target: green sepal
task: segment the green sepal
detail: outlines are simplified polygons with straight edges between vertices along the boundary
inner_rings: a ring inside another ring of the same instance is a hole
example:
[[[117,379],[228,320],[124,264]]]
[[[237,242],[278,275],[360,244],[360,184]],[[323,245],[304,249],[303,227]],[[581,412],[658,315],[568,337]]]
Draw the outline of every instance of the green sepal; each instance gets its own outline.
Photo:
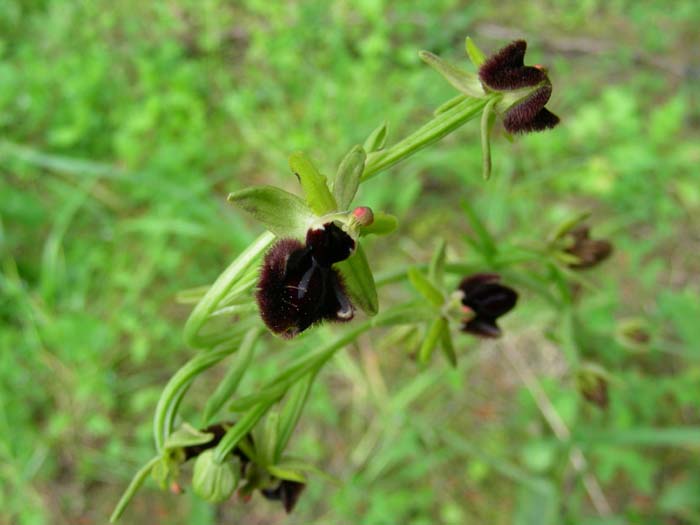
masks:
[[[214,433],[200,431],[188,423],[183,423],[179,428],[167,436],[163,445],[164,451],[181,448],[189,446],[193,446],[205,444],[211,441],[214,437]]]
[[[420,58],[439,73],[457,90],[466,95],[476,98],[483,98],[485,95],[482,85],[477,75],[463,70],[444,60],[438,56],[428,51],[419,51]]]
[[[437,247],[431,259],[428,272],[428,278],[439,287],[444,286],[444,276],[446,256],[446,242],[444,239],[440,239]]]
[[[354,254],[349,258],[335,265],[340,271],[343,277],[346,288],[353,303],[370,316],[376,315],[379,309],[378,298],[373,276],[367,258],[361,245],[358,244]]]
[[[387,137],[387,123],[383,122],[382,124],[373,130],[367,138],[364,143],[364,149],[366,153],[372,153],[384,149]]]
[[[270,474],[279,479],[303,483],[307,483],[306,477],[300,472],[294,468],[281,463],[281,464],[267,466],[267,470]]]
[[[412,266],[407,272],[409,280],[413,287],[425,298],[436,307],[440,307],[444,304],[445,299],[441,291],[426,277],[416,268]]]
[[[441,333],[440,341],[442,350],[444,355],[452,367],[455,368],[457,367],[457,358],[452,338],[449,327],[449,323],[446,322],[444,327]]]
[[[447,320],[441,316],[433,320],[428,329],[425,338],[424,338],[419,351],[418,356],[419,363],[424,365],[429,361],[436,346],[441,341],[442,333],[447,327]]]
[[[289,166],[299,180],[305,195],[306,201],[315,214],[321,216],[337,210],[337,204],[335,199],[329,190],[326,177],[320,173],[313,163],[304,153],[299,151],[291,154],[289,158]]]
[[[206,450],[199,455],[196,460],[193,471],[192,482],[193,491],[208,502],[215,503],[221,502],[231,497],[239,481],[238,468],[233,468],[232,463],[239,463],[238,457],[222,463],[215,462],[214,450]]]
[[[277,187],[269,186],[257,186],[229,194],[228,201],[244,211],[260,222],[270,231],[279,237],[288,237],[301,238],[305,237],[307,231],[315,216],[302,199]]]
[[[371,234],[380,235],[386,235],[395,231],[398,226],[398,219],[393,215],[380,212],[374,213],[374,219],[371,225],[360,227],[360,235],[363,236]]]
[[[466,52],[470,59],[470,60],[475,67],[480,68],[481,66],[486,60],[485,54],[483,52],[473,41],[470,37],[466,37],[465,42],[465,46]]]
[[[333,187],[333,193],[339,210],[347,210],[356,194],[358,189],[363,171],[366,158],[366,153],[362,146],[356,145],[350,151],[341,162],[337,172]]]

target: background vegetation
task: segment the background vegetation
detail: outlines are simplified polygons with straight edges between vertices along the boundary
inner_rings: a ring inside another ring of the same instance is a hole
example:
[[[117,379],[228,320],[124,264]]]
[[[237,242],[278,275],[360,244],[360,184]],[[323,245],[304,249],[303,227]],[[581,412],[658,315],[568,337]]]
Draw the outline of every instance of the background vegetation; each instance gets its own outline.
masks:
[[[226,193],[259,182],[295,187],[285,162],[289,152],[303,148],[329,173],[348,149],[386,118],[391,140],[403,136],[452,93],[450,86],[417,59],[420,47],[464,62],[463,39],[468,34],[490,52],[519,36],[528,39],[530,63],[548,64],[555,91],[548,107],[564,119],[558,130],[508,142],[496,137],[492,181],[481,181],[477,124],[365,185],[358,201],[399,215],[402,226],[391,238],[366,246],[376,269],[388,269],[398,261],[427,261],[437,235],[447,237],[455,255],[469,257],[463,202],[468,201],[497,238],[523,244],[546,237],[563,218],[591,209],[596,234],[614,241],[616,253],[604,266],[587,274],[597,289],[582,296],[580,342],[585,356],[613,374],[607,411],[584,402],[552,332],[552,313],[527,293],[503,324],[508,336],[496,344],[460,337],[461,368],[452,372],[439,359],[422,375],[409,356],[412,333],[363,340],[325,370],[291,448],[342,480],[337,486],[315,477],[291,516],[258,498],[246,505],[234,500],[216,509],[188,494],[176,497],[147,486],[126,513],[126,523],[245,523],[352,524],[700,523],[700,309],[699,294],[700,205],[699,8],[696,1],[471,2],[458,0],[296,2],[200,0],[136,1],[3,0],[0,6],[0,512],[0,523],[102,524],[135,468],[152,453],[150,420],[159,392],[170,374],[193,353],[181,344],[181,327],[190,307],[175,304],[176,291],[210,282],[259,231],[226,206]],[[531,394],[502,354],[505,347],[517,350],[572,433],[563,443],[553,436]],[[580,446],[613,512],[599,518],[567,457],[573,446]],[[635,344],[619,332],[635,318],[650,341]]]

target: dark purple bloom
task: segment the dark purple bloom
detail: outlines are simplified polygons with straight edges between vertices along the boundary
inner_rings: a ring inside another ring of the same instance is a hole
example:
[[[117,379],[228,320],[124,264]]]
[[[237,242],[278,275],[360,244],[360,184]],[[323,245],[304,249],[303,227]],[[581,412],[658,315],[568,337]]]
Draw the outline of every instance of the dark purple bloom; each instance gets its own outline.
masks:
[[[306,245],[294,239],[281,239],[266,253],[256,296],[262,319],[271,331],[287,338],[293,337],[315,323],[324,320],[343,322],[351,320],[354,314],[354,309],[346,293],[340,274],[331,265],[349,258],[356,245],[352,238],[331,222],[321,227],[309,230],[307,234]]]
[[[497,274],[483,274],[469,276],[463,279],[458,288],[463,294],[461,301],[467,311],[472,312],[474,316],[462,324],[462,331],[483,337],[495,338],[501,336],[501,331],[496,322],[498,318],[512,309],[516,304],[518,296],[514,290],[499,283],[501,277]]]
[[[261,489],[261,493],[266,499],[274,501],[281,501],[286,512],[289,513],[293,510],[300,496],[306,485],[303,483],[287,480],[281,480],[279,484],[275,488],[269,489]]]
[[[591,239],[589,226],[584,225],[580,225],[568,233],[573,239],[573,244],[565,251],[578,258],[580,262],[568,264],[573,269],[584,269],[592,267],[598,264],[609,257],[613,250],[612,244],[606,240]]]
[[[480,67],[479,76],[485,87],[493,91],[510,92],[533,87],[533,91],[514,103],[505,111],[503,120],[506,130],[511,133],[523,133],[548,129],[555,127],[559,122],[559,118],[544,107],[551,95],[551,84],[544,68],[524,65],[524,57],[527,45],[525,41],[519,40],[511,43],[492,56]]]
[[[495,91],[506,91],[535,86],[544,81],[547,77],[546,73],[540,68],[524,65],[524,60],[527,44],[524,40],[516,40],[490,57],[481,66],[479,70],[479,76],[484,85]]]

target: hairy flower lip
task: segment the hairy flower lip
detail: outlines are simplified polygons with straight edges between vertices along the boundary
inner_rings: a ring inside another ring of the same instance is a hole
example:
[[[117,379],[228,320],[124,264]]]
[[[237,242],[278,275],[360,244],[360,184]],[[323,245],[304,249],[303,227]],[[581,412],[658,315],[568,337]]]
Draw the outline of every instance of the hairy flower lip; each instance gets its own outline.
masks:
[[[507,131],[512,134],[542,131],[553,128],[560,122],[559,118],[544,107],[551,95],[552,89],[546,68],[540,65],[532,66],[524,66],[524,59],[527,43],[523,40],[517,40],[503,48],[486,60],[479,70],[479,77],[486,89],[504,93],[503,123]]]
[[[464,320],[461,327],[462,331],[486,338],[495,338],[500,336],[502,332],[497,324],[497,319],[512,309],[517,303],[518,295],[514,290],[499,283],[500,275],[493,273],[481,273],[465,277],[460,283],[458,290],[462,292],[462,304],[473,312],[473,317]]]
[[[580,262],[574,263],[570,263],[568,266],[573,269],[587,269],[596,266],[611,256],[613,249],[613,244],[604,239],[592,239],[590,236],[590,227],[586,225],[580,225],[569,232],[569,236],[573,239],[573,243],[565,252],[578,258]]]
[[[273,501],[281,501],[284,508],[287,514],[291,513],[296,505],[301,494],[306,486],[304,483],[287,480],[281,480],[277,486],[273,488],[265,488],[261,489],[261,494],[267,499]]]
[[[332,222],[311,227],[307,232],[305,244],[295,239],[285,238],[278,240],[265,255],[256,294],[256,298],[262,320],[272,332],[284,338],[292,338],[318,322],[324,321],[347,322],[354,318],[354,308],[347,295],[342,277],[332,265],[350,257],[356,248],[356,242],[349,234]]]

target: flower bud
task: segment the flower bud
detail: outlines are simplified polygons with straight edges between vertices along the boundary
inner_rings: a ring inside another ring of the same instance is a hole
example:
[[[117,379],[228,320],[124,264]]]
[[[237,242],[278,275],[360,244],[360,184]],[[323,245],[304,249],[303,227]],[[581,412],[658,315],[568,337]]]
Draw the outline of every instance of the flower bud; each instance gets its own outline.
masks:
[[[463,321],[462,331],[483,337],[493,338],[501,336],[501,331],[496,322],[498,318],[512,309],[516,304],[518,296],[514,290],[498,283],[501,277],[497,274],[484,274],[471,275],[463,279],[458,288],[462,295],[461,301],[469,316]]]
[[[229,498],[235,490],[239,480],[239,476],[236,471],[232,466],[230,461],[223,463],[217,463],[214,459],[214,450],[206,450],[197,457],[194,467],[192,482],[193,489],[196,494],[209,502],[216,503],[223,501]]]
[[[371,225],[374,221],[374,215],[372,209],[368,207],[356,207],[352,212],[352,216],[359,226],[365,227]]]
[[[602,409],[606,409],[609,403],[608,388],[608,380],[601,374],[592,369],[586,369],[579,372],[577,378],[578,387],[581,394],[586,400]]]

